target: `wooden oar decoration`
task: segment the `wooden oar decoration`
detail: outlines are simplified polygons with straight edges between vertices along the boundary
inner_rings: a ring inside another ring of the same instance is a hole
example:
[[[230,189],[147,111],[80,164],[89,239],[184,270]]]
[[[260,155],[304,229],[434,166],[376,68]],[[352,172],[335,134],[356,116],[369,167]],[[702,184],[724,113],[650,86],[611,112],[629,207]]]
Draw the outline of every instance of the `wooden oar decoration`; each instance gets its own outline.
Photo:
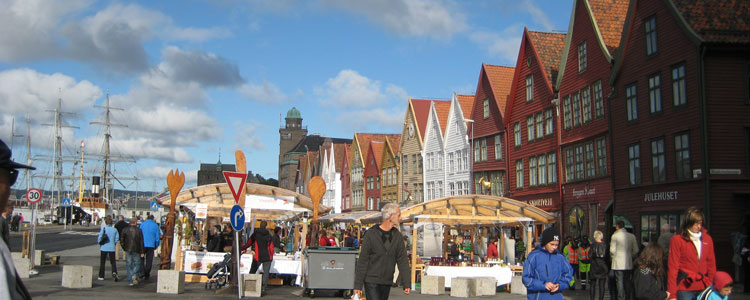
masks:
[[[241,150],[237,150],[235,153],[236,165],[236,172],[241,173],[247,173],[246,159],[244,154]],[[246,191],[241,191],[239,198],[238,204],[242,207],[245,208]],[[247,188],[246,184],[244,188]]]
[[[179,169],[175,170],[171,170],[167,177],[167,183],[170,194],[171,201],[170,204],[170,209],[165,226],[165,233],[162,238],[160,270],[166,270],[171,269],[171,256],[173,240],[175,220],[176,203],[176,199],[185,182],[185,178],[184,173],[179,172]]]
[[[308,191],[310,195],[313,205],[313,213],[311,231],[311,246],[319,246],[319,239],[317,238],[319,227],[318,219],[319,207],[321,200],[324,195],[326,190],[326,186],[325,182],[322,177],[318,176],[313,176],[308,183]]]

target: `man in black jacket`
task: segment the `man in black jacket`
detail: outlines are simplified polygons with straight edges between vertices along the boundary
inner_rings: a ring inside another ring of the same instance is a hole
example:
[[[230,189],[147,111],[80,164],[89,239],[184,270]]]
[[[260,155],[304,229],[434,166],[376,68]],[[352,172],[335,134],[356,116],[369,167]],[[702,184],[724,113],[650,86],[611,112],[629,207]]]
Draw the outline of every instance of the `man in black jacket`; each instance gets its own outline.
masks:
[[[400,208],[395,203],[387,203],[381,210],[382,223],[374,226],[365,233],[359,258],[356,266],[354,286],[354,292],[361,297],[363,286],[368,300],[387,300],[393,280],[394,269],[397,263],[401,276],[403,291],[407,296],[410,292],[411,281],[406,249],[404,243],[404,237],[398,229],[401,218]]]
[[[141,231],[137,224],[137,218],[131,218],[129,226],[124,229],[120,239],[123,250],[126,251],[126,257],[127,275],[130,287],[138,284],[138,276],[141,272],[140,270],[141,260],[144,255],[144,249],[143,236]]]
[[[249,274],[255,274],[258,268],[262,263],[263,270],[262,281],[262,293],[265,293],[266,289],[274,252],[274,248],[271,235],[267,229],[267,221],[261,221],[260,228],[257,228],[250,237],[245,245],[241,247],[241,252],[244,252],[248,248],[252,247],[253,262]]]
[[[221,235],[218,231],[218,230],[215,226],[211,226],[209,229],[209,241],[207,242],[206,251],[211,252],[223,252],[223,243]]]
[[[118,232],[119,236],[122,237],[123,229],[124,229],[129,226],[128,222],[126,222],[124,217],[123,215],[119,215],[118,217],[118,221],[114,226]],[[121,245],[122,243],[118,241],[117,245],[115,247],[115,251],[117,260],[125,260],[126,255]]]

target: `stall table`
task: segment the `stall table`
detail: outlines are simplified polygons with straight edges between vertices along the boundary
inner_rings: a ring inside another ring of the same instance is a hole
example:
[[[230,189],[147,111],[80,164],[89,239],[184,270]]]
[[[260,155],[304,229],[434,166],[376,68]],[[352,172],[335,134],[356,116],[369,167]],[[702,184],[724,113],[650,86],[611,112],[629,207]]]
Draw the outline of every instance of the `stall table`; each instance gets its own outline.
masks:
[[[451,278],[460,277],[492,277],[496,278],[496,285],[499,286],[511,283],[512,272],[510,268],[497,265],[489,267],[453,266],[425,266],[424,273],[430,276],[443,276],[445,279],[445,287],[447,288],[451,287]]]

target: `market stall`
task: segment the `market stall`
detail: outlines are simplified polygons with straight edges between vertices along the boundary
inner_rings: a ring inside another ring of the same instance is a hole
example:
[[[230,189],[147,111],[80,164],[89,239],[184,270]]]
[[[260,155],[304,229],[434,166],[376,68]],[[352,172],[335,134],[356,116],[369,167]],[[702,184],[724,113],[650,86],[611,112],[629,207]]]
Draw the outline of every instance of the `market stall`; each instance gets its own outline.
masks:
[[[555,216],[541,209],[523,202],[504,197],[485,195],[462,195],[437,199],[401,209],[402,223],[411,224],[412,232],[412,245],[417,245],[417,228],[420,223],[440,223],[446,226],[447,235],[455,237],[450,230],[454,228],[461,229],[465,227],[498,227],[518,226],[528,230],[522,230],[526,245],[531,245],[533,224],[549,224],[555,222]],[[461,277],[495,277],[498,286],[509,283],[514,270],[510,266],[500,263],[478,263],[472,258],[468,263],[464,262],[460,264],[449,263],[442,259],[433,260],[425,256],[426,263],[422,263],[417,255],[411,255],[412,288],[415,288],[417,270],[421,270],[428,275],[436,274],[445,277],[446,287],[450,287],[450,278]],[[379,214],[366,218],[359,219],[363,223],[378,223]],[[503,246],[499,245],[500,257],[503,257]],[[457,230],[456,234],[461,234],[461,230]]]
[[[229,216],[231,208],[236,202],[226,182],[196,187],[181,191],[176,197],[175,203],[186,211],[190,211],[195,220],[188,220],[197,225],[201,237],[200,241],[192,240],[192,235],[183,235],[183,242],[174,244],[181,245],[176,252],[175,269],[186,271],[186,281],[206,281],[205,275],[213,264],[222,260],[225,254],[221,252],[207,252],[199,251],[200,247],[195,246],[205,244],[209,226],[225,223]],[[245,187],[246,199],[244,203],[245,217],[248,229],[253,226],[250,222],[265,220],[272,224],[286,224],[294,227],[294,249],[298,249],[299,242],[302,238],[303,225],[300,221],[308,215],[312,215],[313,203],[309,197],[287,190],[271,186],[247,183]],[[301,272],[300,255],[291,254],[287,255],[275,255],[271,269],[271,273],[291,275],[297,275],[297,284],[299,284]],[[252,255],[244,254],[240,259],[242,273],[248,273],[252,260]],[[158,200],[161,205],[169,206],[172,202],[168,195]],[[319,204],[318,211],[324,213],[331,209]]]

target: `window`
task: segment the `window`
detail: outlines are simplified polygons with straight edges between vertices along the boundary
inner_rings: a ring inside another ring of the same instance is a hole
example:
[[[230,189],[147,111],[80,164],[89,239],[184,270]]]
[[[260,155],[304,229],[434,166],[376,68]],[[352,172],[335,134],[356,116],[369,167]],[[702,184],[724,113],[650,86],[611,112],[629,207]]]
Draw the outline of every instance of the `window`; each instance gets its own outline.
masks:
[[[415,156],[415,163],[417,165],[417,169],[414,174],[418,174],[422,173],[423,167],[423,159],[421,154],[417,154],[419,155],[413,155]],[[418,156],[418,161],[416,158]]]
[[[640,157],[640,149],[639,144],[635,144],[628,147],[629,174],[629,181],[630,185],[637,185],[641,183]]]
[[[498,160],[502,160],[502,137],[499,133],[497,136],[496,134],[494,138],[495,142],[495,159]]]
[[[454,171],[455,173],[455,168],[454,153],[450,153],[448,154],[449,166],[449,172],[453,173]]]
[[[590,87],[586,86],[581,92],[582,102],[583,118],[583,122],[586,123],[590,122],[592,119],[592,112],[590,94]]]
[[[437,186],[437,197],[444,197],[443,188],[443,183],[442,181],[438,181]]]
[[[686,104],[686,93],[685,70],[685,65],[683,64],[672,69],[672,85],[673,99],[673,103],[675,107],[681,106]]]
[[[588,178],[592,178],[596,176],[596,168],[594,152],[594,146],[592,142],[589,142],[585,144],[585,159],[586,177]]]
[[[469,166],[469,161],[468,159],[469,151],[468,149],[464,149],[463,151],[462,149],[463,157],[463,164],[468,170]]]
[[[607,175],[607,163],[606,156],[607,154],[606,141],[604,137],[595,140],[596,145],[597,157],[597,171],[600,176]]]
[[[533,92],[534,94],[533,85],[533,74],[526,76],[526,101],[529,102],[533,101],[533,96],[534,98]]]
[[[480,150],[480,140],[475,140],[474,143],[474,162],[479,162],[481,159]]]
[[[548,169],[548,183],[552,184],[557,182],[556,153],[552,152],[547,155]]]
[[[454,183],[450,183],[448,187],[448,193],[452,196],[456,195],[455,194],[455,187]]]
[[[627,120],[630,121],[634,121],[638,119],[637,109],[636,86],[637,85],[633,84],[625,88],[626,96]]]
[[[578,92],[574,93],[572,97],[573,117],[573,126],[578,128],[581,124],[580,101],[580,95]]]
[[[689,133],[685,133],[679,134],[674,137],[675,141],[675,159],[676,165],[675,174],[678,179],[687,179],[691,178],[690,146],[689,143]]]
[[[677,229],[684,219],[684,215],[679,212],[666,212],[666,213],[641,215],[640,228],[640,235],[641,239],[648,237],[650,242],[658,241],[662,233],[663,234],[673,234],[680,229]],[[662,231],[663,228],[666,231]]]
[[[650,113],[653,114],[658,113],[662,111],[660,76],[658,73],[648,78],[649,90]]]
[[[537,162],[536,157],[530,157],[529,160],[529,177],[530,187],[536,186],[537,184]]]
[[[574,151],[573,147],[568,147],[565,151],[565,182],[571,182],[575,180],[574,171]]]
[[[528,116],[527,119],[527,133],[528,141],[533,141],[535,137],[534,122],[534,117],[532,116]]]
[[[516,147],[521,146],[521,127],[519,122],[516,122],[514,125],[514,144]]]
[[[647,55],[652,55],[656,54],[658,50],[657,41],[657,37],[655,20],[655,16],[651,16],[645,20],[646,47]]]
[[[582,41],[578,46],[578,69],[579,73],[585,71],[587,67],[587,54],[586,41]]]
[[[575,178],[576,180],[580,180],[584,178],[584,149],[583,145],[579,145],[575,146]]]
[[[564,125],[564,129],[570,129],[572,126],[572,122],[571,107],[570,98],[569,96],[565,96],[563,101],[563,105]]]
[[[541,139],[544,135],[544,117],[542,112],[538,112],[535,116],[536,120],[536,138]]]
[[[546,185],[547,183],[547,171],[546,154],[541,154],[543,155],[538,156],[537,160],[538,162],[538,185]]]
[[[489,99],[487,98],[486,97],[483,101],[483,118],[486,119],[488,118],[490,113],[489,112]]]
[[[463,186],[463,194],[468,195],[469,193],[469,183],[468,181],[464,181]]]
[[[521,190],[524,186],[524,176],[523,171],[524,173],[523,166],[523,159],[516,161],[516,188]]]
[[[553,109],[549,109],[545,111],[545,135],[548,136],[553,135],[554,131],[553,118]]]
[[[652,165],[652,183],[660,183],[666,181],[665,153],[664,146],[664,138],[659,138],[659,139],[651,141]]]
[[[593,84],[593,91],[595,111],[595,118],[598,119],[603,118],[605,114],[604,109],[604,105],[602,87],[601,81],[598,81]]]
[[[408,156],[407,155],[403,155],[403,160],[402,158],[403,163],[402,166],[402,170],[403,174],[407,174],[409,170]]]
[[[487,161],[487,140],[486,138],[482,138],[481,141],[481,161]]]

